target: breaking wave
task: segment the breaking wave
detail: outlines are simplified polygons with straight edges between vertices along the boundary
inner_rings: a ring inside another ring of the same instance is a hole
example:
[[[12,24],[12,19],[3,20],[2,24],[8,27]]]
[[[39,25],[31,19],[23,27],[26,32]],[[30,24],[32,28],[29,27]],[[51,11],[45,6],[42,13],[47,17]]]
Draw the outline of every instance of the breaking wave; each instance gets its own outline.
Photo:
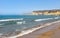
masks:
[[[21,19],[6,19],[2,20],[4,19],[0,20],[0,22],[9,21],[14,21],[19,20],[23,20],[23,18],[19,18]]]
[[[53,18],[49,18],[39,19],[33,20],[36,21],[41,21],[48,20],[55,19],[59,19],[60,17],[57,17]]]

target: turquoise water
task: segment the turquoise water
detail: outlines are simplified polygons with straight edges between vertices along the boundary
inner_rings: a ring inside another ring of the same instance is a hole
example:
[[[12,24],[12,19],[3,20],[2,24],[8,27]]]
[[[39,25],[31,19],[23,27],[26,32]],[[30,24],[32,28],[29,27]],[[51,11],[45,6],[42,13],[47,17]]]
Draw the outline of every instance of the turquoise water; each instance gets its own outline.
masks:
[[[43,23],[43,22],[49,22],[51,20],[54,21],[55,19],[54,18],[57,17],[57,16],[53,16],[53,15],[38,15],[38,16],[35,16],[35,15],[0,15],[0,33],[7,33],[7,32],[12,32],[13,31],[19,30],[22,31],[23,29],[30,28],[37,25]],[[53,19],[51,19],[46,21],[46,20],[42,20],[42,19],[53,18]],[[35,21],[36,19],[41,19],[41,21]],[[57,19],[60,20],[60,19]],[[58,16],[58,17],[60,17]],[[12,20],[13,19],[13,20]]]

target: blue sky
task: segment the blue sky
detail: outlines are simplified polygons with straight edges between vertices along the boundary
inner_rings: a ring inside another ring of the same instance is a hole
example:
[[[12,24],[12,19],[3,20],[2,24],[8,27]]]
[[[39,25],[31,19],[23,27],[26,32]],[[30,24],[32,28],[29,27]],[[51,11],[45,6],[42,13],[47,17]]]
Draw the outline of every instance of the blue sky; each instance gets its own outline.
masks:
[[[24,13],[28,13],[34,10],[40,10],[53,9],[60,9],[60,0],[0,0],[0,15],[5,15],[3,14],[7,15],[11,14],[14,15],[12,14],[16,15],[15,14],[19,15]]]

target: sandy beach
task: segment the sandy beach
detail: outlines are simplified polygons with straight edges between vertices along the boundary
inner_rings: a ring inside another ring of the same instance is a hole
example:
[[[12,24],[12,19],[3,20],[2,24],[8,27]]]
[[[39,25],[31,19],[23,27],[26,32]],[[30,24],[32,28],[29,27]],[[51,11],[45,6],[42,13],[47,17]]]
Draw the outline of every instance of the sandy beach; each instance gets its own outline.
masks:
[[[60,21],[56,21],[58,22],[54,22],[45,24],[47,26],[45,27],[44,27],[33,32],[22,36],[20,37],[16,37],[19,38],[60,38],[59,34],[60,36]],[[48,25],[49,25],[49,26],[48,27]]]
[[[57,27],[59,28],[49,31],[37,36],[37,38],[60,38],[60,27]]]

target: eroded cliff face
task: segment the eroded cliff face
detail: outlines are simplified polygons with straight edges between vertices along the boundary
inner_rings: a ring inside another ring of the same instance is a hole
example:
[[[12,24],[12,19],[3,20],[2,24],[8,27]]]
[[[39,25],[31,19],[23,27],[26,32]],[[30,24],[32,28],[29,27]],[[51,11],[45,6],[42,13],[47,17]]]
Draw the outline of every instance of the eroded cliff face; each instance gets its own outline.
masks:
[[[60,15],[60,10],[41,10],[43,11],[39,10],[41,11],[33,11],[32,14],[35,15],[43,15],[41,14],[48,15]]]

